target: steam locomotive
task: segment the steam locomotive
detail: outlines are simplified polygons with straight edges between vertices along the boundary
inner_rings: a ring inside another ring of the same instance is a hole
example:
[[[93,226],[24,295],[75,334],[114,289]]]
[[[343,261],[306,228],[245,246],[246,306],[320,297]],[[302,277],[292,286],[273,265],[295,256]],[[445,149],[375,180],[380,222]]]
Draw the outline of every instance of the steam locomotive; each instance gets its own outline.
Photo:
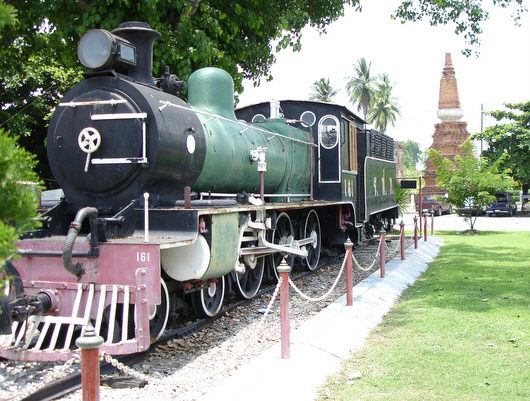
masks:
[[[78,59],[88,70],[83,81],[67,92],[53,113],[46,140],[50,167],[64,195],[42,214],[43,228],[28,234],[18,243],[19,257],[6,263],[9,284],[1,301],[0,330],[0,357],[27,361],[69,360],[76,351],[75,341],[90,323],[105,340],[101,350],[112,355],[144,351],[163,333],[169,320],[190,309],[207,317],[218,314],[227,293],[249,299],[256,295],[265,277],[274,280],[280,260],[312,270],[317,268],[323,247],[342,246],[348,236],[357,244],[397,217],[393,139],[377,131],[363,129],[365,122],[345,107],[329,103],[288,101],[257,104],[234,111],[233,81],[229,74],[219,68],[203,68],[192,73],[187,84],[188,102],[178,97],[187,86],[166,69],[162,78],[152,77],[152,48],[160,34],[143,22],[125,22],[111,32],[99,29],[89,31],[79,40]]]

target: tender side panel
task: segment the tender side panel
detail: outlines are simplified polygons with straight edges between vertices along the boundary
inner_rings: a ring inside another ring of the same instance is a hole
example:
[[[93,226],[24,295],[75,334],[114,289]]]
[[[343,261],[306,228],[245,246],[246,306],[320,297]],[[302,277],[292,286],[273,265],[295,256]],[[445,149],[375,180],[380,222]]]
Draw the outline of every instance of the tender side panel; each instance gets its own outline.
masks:
[[[238,256],[238,244],[239,240],[238,231],[238,213],[228,213],[226,214],[212,215],[211,232],[211,257],[208,269],[202,278],[205,279],[218,277],[226,274],[233,270]]]
[[[396,207],[395,176],[396,178],[396,163],[394,162],[368,157],[365,160],[365,167],[364,176],[366,199],[365,201],[367,214],[368,216],[372,214]]]

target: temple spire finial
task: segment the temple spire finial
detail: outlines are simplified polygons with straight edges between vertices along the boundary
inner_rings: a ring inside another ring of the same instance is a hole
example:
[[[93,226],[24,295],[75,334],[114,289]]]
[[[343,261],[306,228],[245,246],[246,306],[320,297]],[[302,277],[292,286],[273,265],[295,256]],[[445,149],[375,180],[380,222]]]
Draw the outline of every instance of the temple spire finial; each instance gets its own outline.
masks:
[[[445,56],[445,68],[453,68],[452,62],[451,53],[446,53]]]
[[[442,72],[442,77],[440,81],[440,87],[438,109],[438,116],[442,122],[447,121],[458,121],[463,117],[463,112],[460,106],[457,83],[450,53],[446,53],[445,58],[445,65]]]

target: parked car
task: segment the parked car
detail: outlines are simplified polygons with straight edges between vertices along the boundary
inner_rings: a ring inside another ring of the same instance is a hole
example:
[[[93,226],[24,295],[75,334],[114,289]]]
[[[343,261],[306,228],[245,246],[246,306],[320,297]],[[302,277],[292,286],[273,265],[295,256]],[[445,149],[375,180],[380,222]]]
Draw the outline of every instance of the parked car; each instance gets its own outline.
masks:
[[[515,201],[514,201],[510,192],[499,192],[495,194],[496,202],[489,204],[486,209],[486,215],[491,216],[506,215],[511,216],[515,215],[517,211],[517,207]]]
[[[475,203],[475,199],[472,197],[470,197],[465,199],[463,208],[456,208],[457,213],[461,215],[474,216],[480,216],[484,214],[485,212],[486,207],[484,206],[478,205]]]
[[[452,207],[451,205],[444,196],[425,196],[422,201],[422,212],[425,213],[425,212],[429,213],[433,212],[435,216],[439,216],[443,214],[450,214]],[[420,213],[419,206],[419,201],[416,205],[416,211]]]

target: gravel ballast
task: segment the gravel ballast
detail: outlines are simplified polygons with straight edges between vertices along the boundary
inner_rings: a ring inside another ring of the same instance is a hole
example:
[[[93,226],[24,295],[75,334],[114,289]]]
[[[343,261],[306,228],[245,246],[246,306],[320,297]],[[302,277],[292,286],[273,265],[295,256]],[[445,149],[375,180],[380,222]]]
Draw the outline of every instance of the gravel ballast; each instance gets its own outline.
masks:
[[[280,341],[279,296],[275,301],[268,316],[263,321],[263,313],[270,301],[272,292],[244,306],[231,311],[218,319],[209,327],[182,339],[176,339],[155,348],[140,362],[131,368],[150,378],[148,383],[119,371],[110,377],[102,377],[101,400],[151,400],[156,399],[193,400],[199,398],[220,383],[226,377],[273,345]],[[66,370],[63,363],[33,363],[9,361],[0,361],[0,400],[21,399],[22,391],[30,392],[36,383],[45,383],[63,376],[67,372],[79,371],[80,367],[78,363],[74,363]],[[292,331],[345,293],[345,279],[343,274],[337,286],[326,300],[315,302],[309,302],[304,300],[290,288],[290,325]],[[342,257],[328,259],[326,266],[320,269],[313,275],[296,280],[296,284],[306,295],[317,297],[327,292],[335,280],[342,264]],[[355,258],[365,267],[373,261],[376,251],[374,246],[356,251]],[[354,267],[354,283],[359,282],[377,268],[377,263],[370,271],[364,272]],[[65,400],[81,400],[81,394],[79,390],[61,398]],[[396,249],[397,241],[392,241],[386,249],[392,250]]]

